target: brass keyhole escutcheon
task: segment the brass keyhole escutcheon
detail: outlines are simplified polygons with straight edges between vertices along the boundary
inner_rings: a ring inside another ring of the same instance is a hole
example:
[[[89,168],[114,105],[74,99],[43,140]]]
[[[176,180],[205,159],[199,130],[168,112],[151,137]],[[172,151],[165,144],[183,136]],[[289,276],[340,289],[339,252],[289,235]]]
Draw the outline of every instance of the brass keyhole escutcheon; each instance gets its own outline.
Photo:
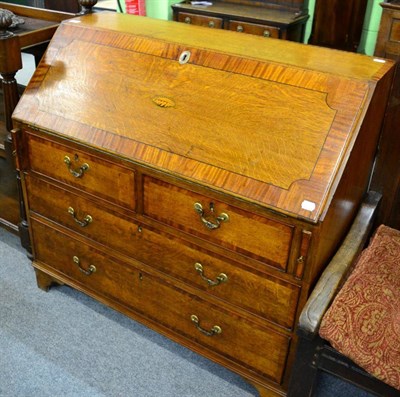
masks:
[[[179,57],[179,62],[181,65],[185,64],[190,61],[191,52],[186,50],[181,53]]]

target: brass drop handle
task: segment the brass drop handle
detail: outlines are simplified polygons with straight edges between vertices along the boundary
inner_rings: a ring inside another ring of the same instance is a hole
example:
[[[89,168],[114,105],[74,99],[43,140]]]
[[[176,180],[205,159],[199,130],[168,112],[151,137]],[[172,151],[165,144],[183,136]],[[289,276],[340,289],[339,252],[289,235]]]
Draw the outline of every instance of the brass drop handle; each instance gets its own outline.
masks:
[[[89,166],[87,163],[81,164],[83,165],[76,169],[73,169],[72,167],[72,163],[70,158],[66,155],[64,158],[64,163],[66,164],[69,171],[75,178],[81,178],[84,174],[89,168]]]
[[[81,220],[77,219],[75,211],[73,207],[69,207],[68,210],[68,212],[73,218],[78,225],[82,227],[85,227],[90,224],[93,220],[92,216],[91,215],[87,215]]]
[[[270,37],[271,36],[271,32],[268,30],[264,30],[263,35],[265,37]]]
[[[81,267],[80,263],[80,259],[76,256],[73,256],[73,261],[78,267],[81,272],[88,276],[95,272],[96,272],[96,268],[94,265],[90,265],[88,269],[87,270]]]
[[[238,25],[236,30],[238,31],[236,32],[243,32],[244,30],[243,26],[242,25]]]
[[[197,271],[203,280],[206,281],[209,286],[216,286],[224,282],[227,282],[228,278],[228,277],[225,273],[221,273],[216,277],[216,281],[209,279],[204,275],[203,268],[202,264],[197,262],[194,266],[196,271]]]
[[[206,330],[200,326],[200,322],[198,317],[197,316],[193,314],[192,316],[191,314],[191,320],[195,325],[198,330],[204,334],[208,336],[213,336],[217,334],[221,334],[222,332],[222,330],[220,326],[216,325],[213,326],[210,331]]]
[[[189,17],[185,17],[184,22],[188,24],[191,24],[191,18]]]
[[[213,230],[219,228],[221,224],[221,222],[225,222],[229,221],[229,216],[225,213],[221,213],[220,215],[216,216],[214,213],[214,204],[210,202],[210,213],[206,214],[201,203],[196,202],[194,205],[194,210],[199,214],[201,221],[208,229]]]
[[[215,26],[215,22],[213,21],[209,21],[208,25],[210,28],[214,28]]]

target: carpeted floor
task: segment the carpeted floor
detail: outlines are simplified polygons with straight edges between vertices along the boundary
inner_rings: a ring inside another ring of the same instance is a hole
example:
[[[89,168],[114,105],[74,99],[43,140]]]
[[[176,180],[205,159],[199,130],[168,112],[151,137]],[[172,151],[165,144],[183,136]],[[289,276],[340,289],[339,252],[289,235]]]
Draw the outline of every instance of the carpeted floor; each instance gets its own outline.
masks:
[[[66,286],[54,288],[47,293],[37,288],[33,270],[17,237],[0,228],[0,397],[189,397],[250,397],[257,396],[256,390],[237,375],[173,342],[84,295]],[[368,394],[325,377],[318,391],[318,397],[367,397]]]

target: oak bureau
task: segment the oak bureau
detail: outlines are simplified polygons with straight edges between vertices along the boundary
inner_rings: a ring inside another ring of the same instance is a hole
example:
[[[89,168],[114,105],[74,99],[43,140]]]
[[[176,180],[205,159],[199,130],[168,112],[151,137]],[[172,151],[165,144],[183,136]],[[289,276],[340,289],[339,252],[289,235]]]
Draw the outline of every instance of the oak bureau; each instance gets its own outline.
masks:
[[[262,396],[285,396],[296,343],[295,323],[314,283],[348,229],[367,187],[393,72],[391,61],[248,35],[116,13],[98,13],[61,23],[14,113],[13,141],[23,188],[38,286],[46,290],[54,283],[64,283],[83,292],[239,374],[255,385]]]

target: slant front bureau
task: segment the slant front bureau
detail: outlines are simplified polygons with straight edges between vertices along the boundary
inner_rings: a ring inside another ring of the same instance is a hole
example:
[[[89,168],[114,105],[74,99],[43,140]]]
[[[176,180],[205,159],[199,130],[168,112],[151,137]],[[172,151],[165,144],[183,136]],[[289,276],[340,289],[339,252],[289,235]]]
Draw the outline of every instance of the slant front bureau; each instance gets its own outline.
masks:
[[[295,323],[313,284],[343,237],[367,188],[392,75],[392,63],[363,56],[259,37],[116,13],[100,13],[65,22],[60,26],[14,113],[15,128],[13,136],[23,187],[38,285],[47,290],[52,283],[64,283],[82,291],[252,381],[262,396],[285,396],[296,342]]]

